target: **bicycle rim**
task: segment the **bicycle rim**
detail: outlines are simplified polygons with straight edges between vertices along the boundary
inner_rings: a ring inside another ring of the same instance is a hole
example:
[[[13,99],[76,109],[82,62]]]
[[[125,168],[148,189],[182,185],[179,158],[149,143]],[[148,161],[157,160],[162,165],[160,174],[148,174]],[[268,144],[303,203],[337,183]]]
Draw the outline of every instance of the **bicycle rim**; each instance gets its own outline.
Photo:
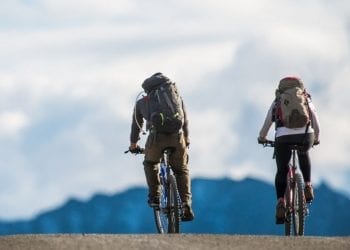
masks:
[[[299,191],[298,185],[295,184],[294,187],[293,195],[293,199],[292,206],[293,206],[292,213],[293,227],[293,231],[294,235],[298,235],[299,233],[299,215],[298,211],[299,205],[299,194],[298,189]]]
[[[296,176],[296,185],[298,188],[298,204],[296,212],[298,215],[298,231],[296,235],[302,236],[304,235],[305,225],[305,219],[306,203],[304,195],[304,185],[303,178],[301,174],[297,173]]]
[[[161,187],[160,201],[160,205],[159,208],[154,208],[154,213],[155,221],[158,233],[162,234],[167,233],[168,227],[168,220],[167,197],[166,195],[167,191],[164,185],[163,184],[159,187]]]
[[[163,221],[162,223],[162,214],[160,208],[153,208],[155,220],[156,225],[158,233],[162,234],[165,233]]]
[[[294,193],[295,191],[293,205],[294,205],[293,210],[293,223],[294,235],[299,236],[303,236],[304,234],[305,222],[305,218],[306,204],[304,196],[304,187],[303,178],[301,174],[300,173],[296,173],[295,178],[295,188]]]
[[[168,205],[168,211],[169,209],[168,218],[168,232],[171,233],[179,233],[179,223],[180,219],[179,212],[179,206],[177,194],[178,194],[176,182],[175,178],[172,174],[169,179],[168,200],[169,200]]]
[[[285,234],[286,236],[290,236],[291,235],[292,227],[292,203],[293,191],[291,187],[291,181],[289,176],[288,175],[287,184],[285,195],[286,207],[285,230]]]

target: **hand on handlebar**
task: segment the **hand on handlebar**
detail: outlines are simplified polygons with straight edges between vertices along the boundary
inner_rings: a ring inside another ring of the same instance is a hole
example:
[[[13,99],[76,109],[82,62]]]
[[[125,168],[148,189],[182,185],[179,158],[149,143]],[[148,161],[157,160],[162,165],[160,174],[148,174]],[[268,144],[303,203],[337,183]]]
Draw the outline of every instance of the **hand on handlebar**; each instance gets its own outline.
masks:
[[[140,147],[137,145],[135,147],[131,146],[129,146],[129,149],[123,153],[129,153],[129,152],[136,155],[137,154],[142,154],[144,153],[144,149]]]
[[[267,146],[274,147],[274,141],[267,140],[266,138],[258,137],[258,144],[262,144],[265,148]]]
[[[267,139],[265,138],[263,138],[259,136],[257,139],[258,140],[258,144],[263,144],[267,142]]]

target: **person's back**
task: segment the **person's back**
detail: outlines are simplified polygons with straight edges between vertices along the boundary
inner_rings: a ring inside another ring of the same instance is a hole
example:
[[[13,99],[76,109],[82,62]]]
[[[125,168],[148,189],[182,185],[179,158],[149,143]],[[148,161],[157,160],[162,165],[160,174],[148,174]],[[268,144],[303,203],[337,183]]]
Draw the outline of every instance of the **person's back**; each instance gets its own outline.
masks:
[[[160,186],[158,173],[159,171],[159,164],[164,149],[169,148],[174,149],[169,159],[170,164],[172,167],[178,186],[180,197],[183,203],[184,213],[183,221],[193,220],[194,216],[192,209],[192,202],[191,185],[188,167],[188,155],[187,148],[189,144],[189,138],[187,114],[182,99],[178,93],[174,83],[168,78],[160,73],[156,73],[144,81],[142,85],[147,95],[136,102],[134,110],[132,121],[129,150],[132,152],[138,148],[137,144],[144,120],[146,120],[146,129],[149,133],[145,146],[145,150],[144,169],[149,190],[149,197],[148,202],[151,207],[159,205]]]
[[[265,142],[269,130],[273,123],[275,123],[275,154],[277,167],[277,171],[275,179],[275,184],[277,200],[276,215],[276,221],[283,221],[285,202],[283,198],[286,186],[286,179],[288,171],[288,166],[291,156],[291,145],[299,145],[303,148],[298,151],[298,156],[300,168],[305,182],[305,197],[308,203],[314,199],[314,194],[311,182],[311,161],[309,155],[309,150],[314,144],[318,144],[320,131],[318,117],[310,96],[306,91],[303,84],[299,78],[293,77],[287,77],[280,80],[279,87],[276,91],[276,97],[269,109],[263,125],[260,131],[258,138],[258,142]],[[293,99],[297,102],[294,109],[287,107],[281,107],[284,105],[294,106],[289,104]],[[286,100],[282,97],[286,91],[288,96],[295,94],[297,96]]]

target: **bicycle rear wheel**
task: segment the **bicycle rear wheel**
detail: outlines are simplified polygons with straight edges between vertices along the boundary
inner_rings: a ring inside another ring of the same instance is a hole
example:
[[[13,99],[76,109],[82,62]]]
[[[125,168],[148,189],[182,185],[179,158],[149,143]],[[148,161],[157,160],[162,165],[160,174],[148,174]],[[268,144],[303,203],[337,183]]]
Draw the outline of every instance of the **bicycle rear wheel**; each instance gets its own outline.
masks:
[[[179,233],[179,227],[180,215],[179,204],[177,195],[178,195],[177,187],[175,177],[172,175],[170,175],[167,183],[162,183],[161,188],[160,202],[160,206],[154,209],[154,213],[155,221],[158,233],[162,234],[169,233]]]
[[[296,173],[295,176],[295,182],[293,190],[292,204],[292,214],[293,234],[296,236],[300,236],[304,235],[305,212],[305,207],[304,188],[303,178],[300,173]]]
[[[159,207],[155,207],[153,210],[154,212],[154,216],[157,229],[158,233],[162,234],[167,233],[168,227],[168,215],[167,202],[168,204],[167,197],[167,189],[166,183],[164,183],[161,177],[162,182],[160,186],[161,190],[160,195],[160,203]]]
[[[166,232],[165,231],[164,229],[162,217],[163,217],[161,210],[161,208],[153,208],[155,221],[158,233],[162,234]]]
[[[295,201],[293,221],[294,225],[294,234],[296,235],[303,236],[304,234],[305,222],[305,218],[306,204],[304,194],[304,184],[302,175],[300,173],[296,173],[295,178],[296,182],[295,193]]]
[[[178,194],[177,186],[175,177],[172,175],[170,175],[169,178],[168,200],[168,211],[169,209],[168,218],[168,233],[179,233],[180,213],[179,209]]]

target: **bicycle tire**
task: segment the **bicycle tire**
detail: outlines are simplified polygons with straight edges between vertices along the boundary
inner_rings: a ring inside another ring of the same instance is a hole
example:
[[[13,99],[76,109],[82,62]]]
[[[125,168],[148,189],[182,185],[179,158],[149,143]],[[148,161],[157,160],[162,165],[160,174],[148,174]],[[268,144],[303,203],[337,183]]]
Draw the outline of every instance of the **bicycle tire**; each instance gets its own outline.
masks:
[[[302,175],[300,173],[296,173],[295,177],[297,190],[297,206],[295,212],[296,213],[298,218],[297,224],[298,229],[295,234],[295,235],[302,236],[304,235],[305,225],[305,219],[306,203],[304,195],[304,184]]]
[[[161,215],[162,217],[161,212],[161,208],[153,208],[155,221],[156,225],[156,226],[158,233],[162,234],[165,233],[164,227],[162,222]]]
[[[155,222],[158,233],[162,234],[167,233],[168,226],[168,222],[167,199],[167,191],[166,184],[162,178],[160,175],[161,180],[160,191],[160,203],[159,207],[153,207]]]
[[[299,198],[298,186],[296,183],[296,177],[295,180],[293,189],[292,206],[292,221],[293,235],[298,235],[299,229],[299,215],[298,211],[299,205]]]
[[[176,180],[174,175],[170,175],[169,178],[168,198],[168,212],[169,210],[168,217],[168,233],[179,233],[180,215],[178,197],[178,192]]]
[[[292,210],[293,194],[292,181],[289,175],[288,174],[287,180],[287,184],[285,194],[286,209],[285,218],[285,234],[286,236],[290,236],[292,231]]]

